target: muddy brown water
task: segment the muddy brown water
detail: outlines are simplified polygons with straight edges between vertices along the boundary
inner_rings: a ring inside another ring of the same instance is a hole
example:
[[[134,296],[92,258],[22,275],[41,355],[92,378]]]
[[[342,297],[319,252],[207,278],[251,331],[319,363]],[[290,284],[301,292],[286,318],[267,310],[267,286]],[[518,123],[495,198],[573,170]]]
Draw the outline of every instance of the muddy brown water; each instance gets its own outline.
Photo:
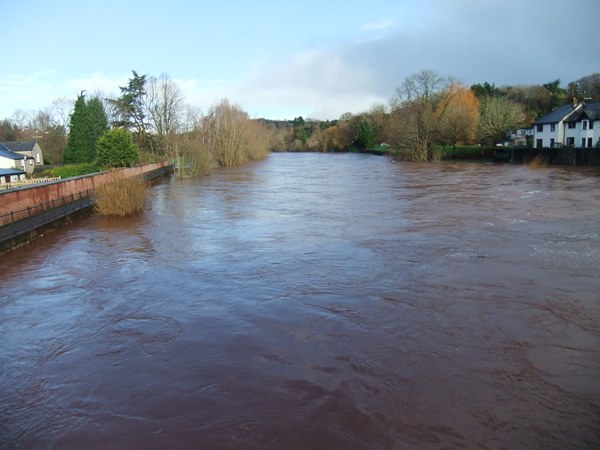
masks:
[[[600,169],[554,167],[535,170],[520,166],[461,164],[404,164],[373,155],[273,154],[267,159],[193,180],[164,179],[154,186],[145,211],[140,216],[119,220],[90,216],[2,258],[0,266],[0,440],[2,448],[595,448],[600,438]]]

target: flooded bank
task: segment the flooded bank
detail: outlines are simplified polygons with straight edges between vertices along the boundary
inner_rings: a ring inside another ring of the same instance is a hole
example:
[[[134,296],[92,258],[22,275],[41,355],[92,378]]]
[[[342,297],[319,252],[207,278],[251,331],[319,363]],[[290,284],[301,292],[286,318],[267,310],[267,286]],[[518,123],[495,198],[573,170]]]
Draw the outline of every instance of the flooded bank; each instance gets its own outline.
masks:
[[[600,442],[600,169],[574,167],[533,170],[526,167],[459,164],[404,164],[368,154],[274,154],[265,160],[218,171],[196,180],[165,179],[155,186],[144,214],[120,220],[89,216],[10,254],[0,262],[0,440],[3,448],[135,447],[350,448],[472,447],[595,448]]]

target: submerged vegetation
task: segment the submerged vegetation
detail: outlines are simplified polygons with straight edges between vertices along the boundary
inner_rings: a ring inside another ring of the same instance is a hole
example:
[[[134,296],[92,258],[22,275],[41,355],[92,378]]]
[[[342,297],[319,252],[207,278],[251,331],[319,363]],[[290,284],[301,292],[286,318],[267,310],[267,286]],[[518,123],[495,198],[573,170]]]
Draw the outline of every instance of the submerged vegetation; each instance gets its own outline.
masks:
[[[142,176],[128,177],[124,177],[121,171],[111,171],[109,181],[96,189],[95,196],[95,208],[96,212],[102,215],[122,217],[138,213],[142,210],[148,195],[149,184]]]

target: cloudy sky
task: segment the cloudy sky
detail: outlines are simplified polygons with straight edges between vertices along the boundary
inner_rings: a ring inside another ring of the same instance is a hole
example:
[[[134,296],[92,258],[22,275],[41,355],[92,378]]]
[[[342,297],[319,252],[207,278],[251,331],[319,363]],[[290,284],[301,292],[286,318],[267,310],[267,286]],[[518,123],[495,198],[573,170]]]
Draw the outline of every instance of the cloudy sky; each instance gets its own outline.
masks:
[[[0,66],[0,118],[11,117],[17,108],[27,112],[44,108],[60,97],[75,99],[80,90],[117,95],[133,71],[154,76],[166,73],[179,83],[187,103],[206,110],[217,100],[225,97],[243,107],[251,116],[288,120],[300,115],[320,119],[335,119],[345,112],[361,113],[377,102],[387,102],[405,77],[427,68],[469,85],[486,81],[497,85],[542,84],[559,78],[564,88],[568,82],[600,71],[600,48],[596,38],[600,8],[600,0],[377,0],[365,1],[343,0],[287,2],[283,1],[126,0],[78,1],[1,0],[0,5],[3,41],[2,62]]]

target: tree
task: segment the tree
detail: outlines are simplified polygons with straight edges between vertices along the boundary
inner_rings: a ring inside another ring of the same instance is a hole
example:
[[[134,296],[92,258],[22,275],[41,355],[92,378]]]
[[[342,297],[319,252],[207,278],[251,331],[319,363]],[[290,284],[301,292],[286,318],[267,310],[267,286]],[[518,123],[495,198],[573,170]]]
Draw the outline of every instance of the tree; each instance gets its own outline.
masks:
[[[389,140],[401,153],[401,157],[414,161],[429,161],[434,160],[439,118],[444,115],[446,109],[454,94],[449,87],[452,82],[441,77],[431,70],[424,70],[405,79],[402,85],[396,89],[396,97],[390,101],[392,111],[388,128]],[[434,113],[438,109],[438,114]]]
[[[136,139],[139,147],[143,149],[148,145],[146,115],[146,89],[147,75],[139,75],[133,70],[133,78],[129,79],[128,85],[124,87],[119,87],[121,91],[121,96],[114,101],[119,117],[115,125],[128,130],[132,129],[135,130]]]
[[[127,167],[139,159],[139,152],[137,147],[133,142],[131,134],[123,129],[117,128],[105,132],[98,142],[98,158],[102,163],[108,167]]]
[[[436,101],[436,97],[448,84],[447,80],[438,75],[435,71],[429,70],[423,70],[406,78],[401,86],[396,88],[396,97],[393,101],[401,104],[416,101],[422,101],[433,105]]]
[[[505,140],[507,131],[516,129],[523,121],[523,113],[520,107],[504,97],[487,97],[482,100],[480,104],[480,117],[477,132],[480,142],[490,145],[494,147],[496,144]]]
[[[82,163],[93,162],[94,156],[90,150],[89,141],[88,113],[86,107],[83,92],[78,97],[74,105],[73,112],[70,119],[69,132],[67,140],[67,144],[63,154],[63,163]]]
[[[487,81],[482,84],[475,84],[471,86],[471,90],[473,90],[474,94],[480,101],[486,97],[503,97],[503,92],[493,84],[489,84]]]
[[[108,129],[108,120],[101,100],[96,95],[87,102],[86,106],[88,118],[89,134],[90,146],[95,159],[97,152],[97,143],[100,138]]]
[[[374,142],[373,131],[370,123],[368,120],[364,120],[361,125],[358,136],[357,143],[361,148],[366,149],[372,147]]]
[[[549,100],[548,109],[543,113],[548,113],[554,110],[562,105],[566,102],[567,96],[567,90],[560,88],[560,79],[555,80],[555,81],[547,83],[543,85],[548,91],[550,94],[550,102]]]
[[[451,100],[444,109],[444,113],[439,120],[439,140],[444,145],[452,145],[453,149],[453,160],[457,143],[468,143],[474,138],[478,123],[479,109],[479,102],[472,90],[455,84],[451,87],[454,93]],[[442,103],[438,107],[438,114],[441,115]]]
[[[152,127],[156,133],[159,153],[166,155],[172,155],[173,151],[172,142],[174,135],[181,129],[184,118],[185,105],[180,89],[176,82],[170,79],[167,74],[161,74],[158,78],[152,77],[148,80],[147,101],[147,105],[150,122]]]
[[[388,126],[388,137],[390,142],[398,151],[400,157],[411,161],[422,162],[432,161],[435,157],[435,148],[438,119],[431,105],[424,102],[414,101],[405,104],[400,108],[396,108],[392,113],[390,117],[390,123]]]
[[[75,103],[70,122],[67,144],[64,151],[63,158],[63,163],[91,163],[95,161],[97,156],[97,146],[98,140],[108,128],[108,121],[101,102],[97,97],[92,98],[86,104],[83,91]]]

